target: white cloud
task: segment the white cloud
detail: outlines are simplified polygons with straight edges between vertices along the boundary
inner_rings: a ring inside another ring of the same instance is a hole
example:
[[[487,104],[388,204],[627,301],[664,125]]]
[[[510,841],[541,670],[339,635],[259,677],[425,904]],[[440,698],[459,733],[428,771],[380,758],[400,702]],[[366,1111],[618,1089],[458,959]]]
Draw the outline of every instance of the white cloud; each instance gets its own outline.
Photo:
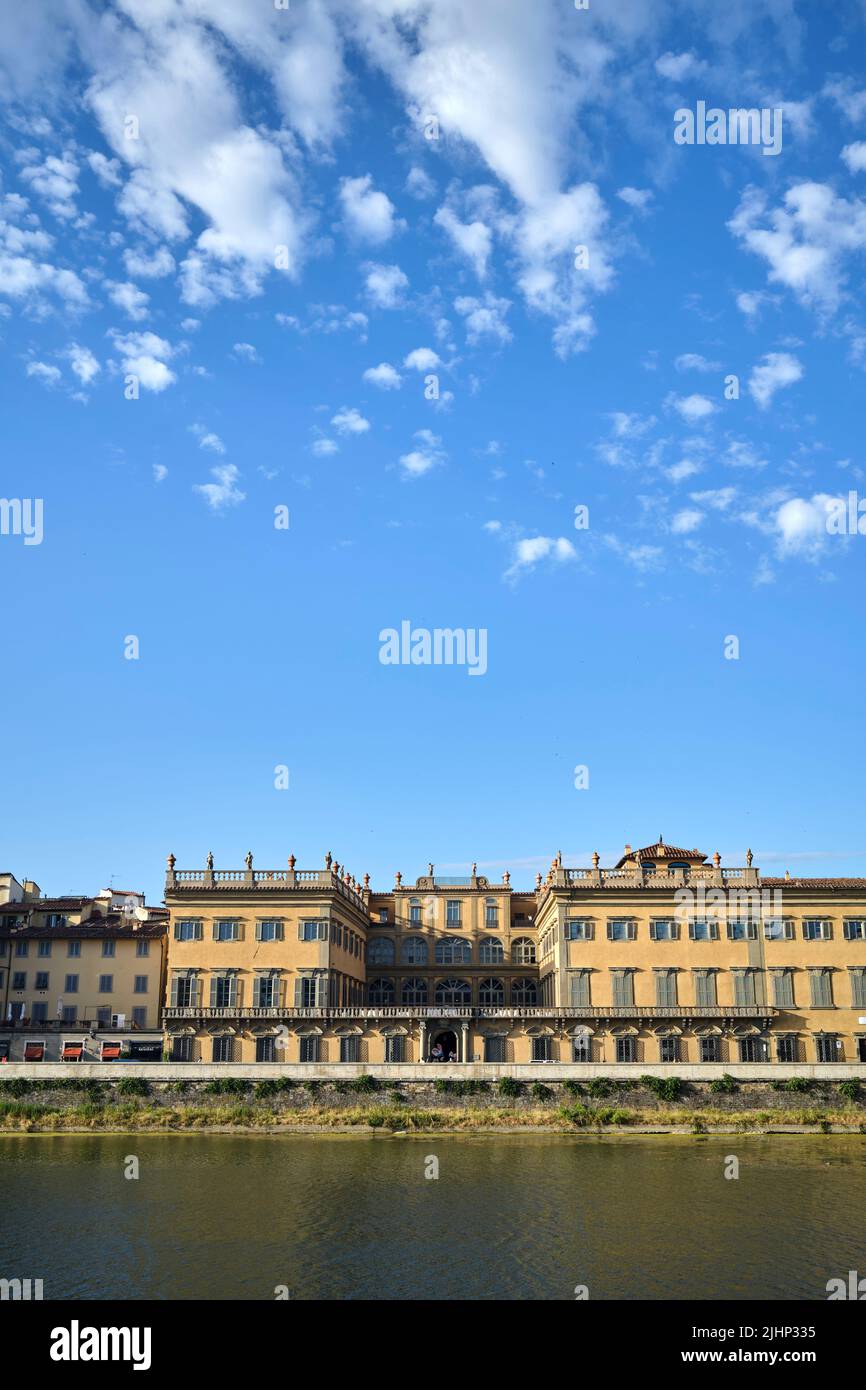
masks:
[[[693,460],[685,458],[664,470],[667,477],[673,482],[681,482],[701,471],[701,465]]]
[[[641,190],[630,186],[625,186],[617,190],[617,197],[635,210],[641,212],[646,212],[653,198],[652,190],[645,189]]]
[[[150,332],[121,334],[114,329],[108,332],[121,358],[123,373],[135,375],[144,389],[160,392],[176,381],[176,376],[166,364],[174,354],[174,348],[165,340]]]
[[[55,293],[69,310],[82,310],[89,306],[89,299],[84,284],[75,272],[49,263],[35,261],[25,256],[11,255],[0,251],[0,293],[14,299],[33,300],[45,293]]]
[[[162,482],[168,475],[168,468],[164,465],[158,463],[153,465],[153,476],[156,483]]]
[[[68,345],[63,355],[69,360],[71,369],[84,386],[89,385],[101,369],[98,361],[92,352],[87,348],[73,342]]]
[[[763,291],[748,291],[738,293],[736,297],[736,305],[749,321],[759,319],[762,305],[771,301],[772,297]]]
[[[311,446],[311,450],[314,455],[322,457],[330,456],[339,452],[339,447],[333,440],[326,438],[319,438],[314,440]]]
[[[368,174],[357,178],[343,178],[340,184],[339,195],[347,225],[355,236],[374,245],[383,244],[406,224],[395,220],[395,207],[384,193],[374,190],[372,176]]]
[[[708,64],[703,60],[697,58],[693,52],[683,52],[678,54],[668,51],[655,61],[654,66],[659,75],[673,82],[680,82],[703,73],[707,68]]]
[[[419,347],[409,352],[404,359],[404,367],[422,372],[433,372],[442,365],[439,356],[433,349],[426,347]]]
[[[21,168],[20,177],[26,182],[43,198],[54,215],[65,220],[74,218],[78,213],[74,200],[78,190],[78,166],[71,153],[66,152],[60,157],[49,154],[41,164],[31,163]]]
[[[48,387],[56,386],[60,382],[62,374],[57,367],[38,361],[32,361],[27,364],[26,371],[27,376],[40,380]]]
[[[370,422],[360,414],[356,408],[342,407],[340,411],[331,418],[331,425],[342,435],[348,435],[366,433],[370,428]]]
[[[690,353],[679,354],[675,361],[674,366],[677,371],[715,372],[721,370],[719,362],[709,361],[700,354]]]
[[[370,298],[377,307],[388,309],[396,308],[402,301],[403,291],[409,286],[409,280],[399,266],[368,263],[363,267],[366,273],[365,288]]]
[[[730,467],[760,470],[767,466],[767,460],[761,457],[754,445],[746,441],[740,440],[732,440],[727,446],[724,456],[724,462]]]
[[[193,424],[189,428],[198,440],[200,448],[222,455],[226,452],[225,445],[216,433],[208,430],[200,424]]]
[[[543,560],[550,560],[558,564],[565,563],[576,559],[576,551],[571,541],[563,537],[538,536],[519,539],[515,542],[510,566],[505,573],[505,579],[515,580],[522,574],[531,570]]]
[[[115,305],[122,309],[131,320],[139,321],[147,317],[149,300],[149,296],[132,283],[128,282],[116,282],[107,280],[105,284],[109,297]]]
[[[861,89],[856,87],[851,78],[837,78],[829,81],[824,85],[823,94],[831,99],[852,124],[860,124],[866,116],[866,88]]]
[[[171,274],[175,269],[175,261],[167,247],[160,245],[151,254],[144,248],[126,248],[123,252],[124,265],[129,275],[147,278],[157,278]]]
[[[753,369],[748,384],[749,391],[756,403],[764,410],[769,404],[777,391],[800,380],[803,375],[803,368],[798,359],[787,353],[767,353]]]
[[[118,197],[118,209],[134,226],[149,230],[170,240],[186,238],[189,231],[186,213],[182,203],[168,188],[159,185],[146,170],[136,169]]]
[[[87,154],[87,161],[92,171],[96,176],[102,186],[108,188],[120,186],[122,181],[120,175],[121,165],[119,159],[110,159],[100,152],[92,151]]]
[[[777,535],[777,553],[782,557],[792,556],[813,560],[817,558],[824,549],[828,539],[827,519],[832,509],[840,500],[828,494],[814,494],[811,499],[793,498],[783,503],[775,513],[774,522]]]
[[[419,200],[425,200],[433,197],[436,192],[436,185],[426,172],[418,166],[413,166],[410,171],[405,184],[406,190],[411,196]]]
[[[457,298],[454,302],[455,309],[464,318],[468,342],[473,345],[488,337],[502,343],[511,342],[512,334],[505,321],[505,316],[510,306],[510,301],[487,292],[483,299],[465,296]]]
[[[640,438],[655,426],[656,422],[655,416],[643,417],[636,413],[616,411],[608,413],[612,423],[612,434],[618,438]]]
[[[841,152],[841,157],[851,173],[859,173],[866,172],[866,142],[860,141],[845,146]]]
[[[237,467],[231,463],[215,466],[211,471],[211,475],[216,481],[212,483],[194,485],[193,490],[201,494],[211,509],[218,511],[230,506],[235,506],[245,500],[246,494],[237,487],[237,482],[240,476]]]
[[[677,512],[671,520],[671,530],[676,534],[686,534],[696,529],[704,519],[704,515],[700,510],[686,508]]]
[[[803,181],[789,188],[780,207],[768,210],[765,194],[754,188],[747,189],[734,216],[727,224],[735,236],[747,249],[766,260],[769,281],[783,285],[792,291],[802,303],[829,313],[837,307],[846,290],[845,257],[866,249],[866,203],[858,199],[847,200],[837,195],[829,185]]]
[[[694,394],[684,397],[679,397],[672,393],[667,399],[666,404],[671,405],[686,422],[692,424],[702,421],[715,412],[716,407],[708,397],[700,394]]]
[[[462,222],[448,206],[442,206],[434,216],[433,222],[445,231],[459,251],[471,264],[478,278],[482,280],[486,277],[488,260],[492,250],[492,230],[483,222],[477,219],[469,223]]]
[[[402,383],[402,378],[395,368],[387,362],[381,362],[378,366],[366,369],[363,374],[363,379],[373,385],[384,390],[399,389]]]
[[[447,456],[441,448],[441,438],[426,429],[422,429],[413,436],[418,442],[418,447],[401,456],[399,462],[405,477],[410,478],[420,477],[444,461]]]
[[[729,486],[723,488],[706,490],[690,493],[691,500],[702,506],[707,506],[719,511],[724,511],[728,509],[736,496],[736,491],[734,487]]]
[[[252,364],[259,364],[261,359],[255,346],[249,343],[243,342],[238,342],[233,345],[232,354],[236,359]]]

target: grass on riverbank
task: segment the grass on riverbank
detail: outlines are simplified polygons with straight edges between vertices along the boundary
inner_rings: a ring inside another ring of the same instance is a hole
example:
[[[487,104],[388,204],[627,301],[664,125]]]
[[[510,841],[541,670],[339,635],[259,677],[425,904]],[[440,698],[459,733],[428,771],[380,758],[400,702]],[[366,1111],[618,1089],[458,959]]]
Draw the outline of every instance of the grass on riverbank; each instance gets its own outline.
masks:
[[[589,1106],[580,1102],[555,1108],[535,1106],[444,1107],[429,1110],[401,1103],[335,1106],[274,1107],[266,1103],[155,1105],[133,1100],[103,1104],[88,1101],[72,1106],[16,1101],[0,1101],[0,1132],[122,1131],[196,1131],[216,1129],[269,1130],[367,1128],[387,1131],[449,1131],[543,1129],[557,1131],[626,1129],[630,1127],[684,1128],[703,1134],[719,1127],[747,1130],[786,1125],[826,1129],[843,1126],[852,1132],[866,1134],[862,1109],[853,1105],[842,1108],[802,1107],[740,1111],[706,1108],[699,1111],[677,1107]]]

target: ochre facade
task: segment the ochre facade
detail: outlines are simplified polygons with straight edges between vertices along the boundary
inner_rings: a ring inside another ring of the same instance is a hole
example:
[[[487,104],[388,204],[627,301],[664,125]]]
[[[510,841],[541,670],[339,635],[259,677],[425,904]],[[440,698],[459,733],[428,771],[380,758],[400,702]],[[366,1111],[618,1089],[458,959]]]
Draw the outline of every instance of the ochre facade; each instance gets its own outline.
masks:
[[[475,871],[460,879],[435,875],[433,864],[410,885],[398,873],[390,892],[374,892],[327,856],[323,869],[256,870],[249,854],[245,869],[180,871],[170,856],[165,899],[171,915],[165,1016],[168,1056],[178,1061],[367,1063],[435,1061],[522,1063],[689,1064],[705,1062],[866,1063],[866,879],[763,878],[748,852],[745,866],[733,868],[662,841],[624,855],[615,867],[565,868],[559,855],[531,892],[513,890],[507,872],[497,884]]]

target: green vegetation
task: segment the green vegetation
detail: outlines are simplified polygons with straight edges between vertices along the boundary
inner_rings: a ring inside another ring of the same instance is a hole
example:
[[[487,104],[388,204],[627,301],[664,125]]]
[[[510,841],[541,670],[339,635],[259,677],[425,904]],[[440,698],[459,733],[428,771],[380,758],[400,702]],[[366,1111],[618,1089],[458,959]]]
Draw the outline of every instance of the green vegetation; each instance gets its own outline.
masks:
[[[663,1078],[647,1075],[640,1077],[641,1084],[651,1091],[661,1100],[673,1102],[680,1098],[682,1090],[682,1081],[677,1077],[667,1077]]]
[[[727,1073],[720,1078],[714,1079],[710,1084],[710,1092],[716,1094],[734,1094],[738,1089],[738,1083]]]

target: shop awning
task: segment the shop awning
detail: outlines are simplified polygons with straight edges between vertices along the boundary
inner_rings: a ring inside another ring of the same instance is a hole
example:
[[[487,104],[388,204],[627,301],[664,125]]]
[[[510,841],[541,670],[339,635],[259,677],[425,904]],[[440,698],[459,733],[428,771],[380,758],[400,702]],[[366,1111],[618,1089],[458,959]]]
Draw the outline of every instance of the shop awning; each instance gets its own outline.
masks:
[[[101,1061],[113,1061],[119,1059],[121,1050],[119,1042],[107,1042],[103,1041],[101,1051]]]
[[[62,1060],[80,1060],[83,1051],[83,1047],[82,1043],[76,1042],[64,1042],[62,1048]]]
[[[24,1059],[26,1062],[35,1061],[43,1061],[45,1046],[44,1042],[29,1042],[25,1044]]]

